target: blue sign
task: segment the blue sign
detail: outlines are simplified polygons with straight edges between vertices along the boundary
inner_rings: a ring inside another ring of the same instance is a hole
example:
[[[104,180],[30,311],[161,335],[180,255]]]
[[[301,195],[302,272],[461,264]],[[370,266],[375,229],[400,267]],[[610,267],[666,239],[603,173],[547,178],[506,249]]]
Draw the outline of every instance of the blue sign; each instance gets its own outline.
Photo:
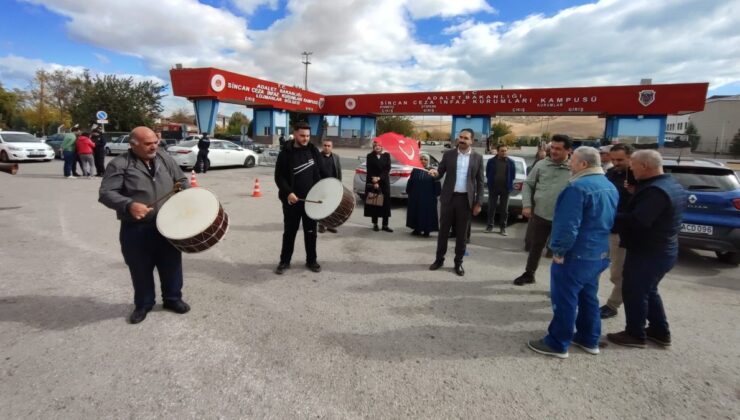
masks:
[[[108,118],[108,114],[105,111],[101,110],[96,113],[96,118],[100,120],[104,120]]]

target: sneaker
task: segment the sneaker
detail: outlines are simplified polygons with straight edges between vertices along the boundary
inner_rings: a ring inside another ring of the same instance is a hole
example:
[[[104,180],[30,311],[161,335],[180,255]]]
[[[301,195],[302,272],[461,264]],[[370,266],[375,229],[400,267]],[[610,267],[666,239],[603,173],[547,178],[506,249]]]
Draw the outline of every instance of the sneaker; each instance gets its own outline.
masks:
[[[492,233],[493,229],[493,226],[489,226],[491,225],[487,226],[486,227],[484,232],[487,233]]]
[[[584,351],[592,355],[596,355],[600,354],[600,350],[598,345],[598,343],[596,347],[590,347],[586,346],[575,340],[573,340],[572,343],[573,344],[580,348]]]
[[[281,262],[276,268],[275,271],[275,273],[279,275],[283,274],[286,270],[290,268],[290,264]]]
[[[313,262],[311,263],[306,263],[306,267],[307,267],[313,272],[317,273],[321,272],[321,267],[317,262]]]
[[[184,314],[190,311],[190,306],[181,299],[176,300],[165,300],[163,303],[163,308],[179,314]]]
[[[569,355],[567,351],[563,352],[559,352],[553,349],[546,344],[543,339],[538,340],[530,340],[528,343],[528,347],[535,352],[541,354],[555,357],[563,359],[567,359]]]
[[[612,318],[618,315],[618,311],[612,308],[607,305],[603,305],[600,309],[600,318],[603,319],[607,319]]]
[[[72,175],[68,176],[67,176],[64,178],[70,179],[74,179],[78,178]]]
[[[663,347],[667,347],[671,346],[671,337],[670,333],[661,333],[655,330],[650,327],[646,328],[646,338],[651,341]]]
[[[500,230],[499,234],[503,236],[508,236],[507,231],[506,233],[506,229],[505,227],[501,227]]]
[[[633,337],[625,331],[621,331],[623,332],[607,334],[607,339],[612,342],[619,345],[631,347],[642,348],[646,348],[646,340]]]
[[[514,286],[515,285],[520,286],[528,284],[532,284],[535,283],[535,278],[533,273],[525,272],[520,276],[518,277],[513,281]]]

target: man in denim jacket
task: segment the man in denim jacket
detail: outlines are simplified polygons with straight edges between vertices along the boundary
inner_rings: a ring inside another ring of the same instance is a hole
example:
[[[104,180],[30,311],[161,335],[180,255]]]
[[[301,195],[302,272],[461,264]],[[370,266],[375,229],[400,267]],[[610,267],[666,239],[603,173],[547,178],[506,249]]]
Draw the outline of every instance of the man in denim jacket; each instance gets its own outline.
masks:
[[[553,252],[553,262],[551,268],[551,300],[554,314],[546,336],[540,340],[533,340],[528,343],[529,348],[538,353],[566,359],[571,342],[591,354],[599,354],[598,343],[601,331],[601,321],[597,294],[599,274],[609,266],[609,234],[613,225],[619,196],[615,186],[604,176],[598,150],[584,146],[575,150],[571,162],[571,178],[568,185],[558,196],[554,214],[550,245]]]

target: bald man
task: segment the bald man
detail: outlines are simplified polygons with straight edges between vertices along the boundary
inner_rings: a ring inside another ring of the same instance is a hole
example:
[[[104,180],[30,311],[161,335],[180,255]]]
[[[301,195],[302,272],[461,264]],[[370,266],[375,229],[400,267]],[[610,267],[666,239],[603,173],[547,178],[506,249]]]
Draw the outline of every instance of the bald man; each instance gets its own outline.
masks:
[[[183,276],[181,252],[172,246],[158,231],[155,224],[157,212],[164,202],[151,204],[172,191],[175,183],[180,183],[183,189],[190,186],[188,179],[173,159],[165,153],[158,151],[159,139],[153,131],[146,127],[136,127],[129,136],[130,149],[127,153],[117,156],[107,165],[99,192],[99,202],[116,211],[117,217],[121,222],[119,238],[123,257],[130,270],[134,291],[134,309],[129,318],[130,324],[137,324],[144,320],[155,303],[154,268],[158,271],[162,290],[163,308],[182,315],[191,309],[182,299]]]

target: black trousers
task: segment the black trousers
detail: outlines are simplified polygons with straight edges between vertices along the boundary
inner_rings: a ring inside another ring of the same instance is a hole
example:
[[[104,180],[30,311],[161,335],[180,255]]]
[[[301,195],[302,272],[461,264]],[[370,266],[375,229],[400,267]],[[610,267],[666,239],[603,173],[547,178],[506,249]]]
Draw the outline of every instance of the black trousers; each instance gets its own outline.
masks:
[[[542,254],[542,252],[546,245],[552,229],[552,222],[533,214],[529,221],[528,232],[530,236],[530,248],[525,271],[534,274],[538,267]]]
[[[454,193],[451,202],[447,203],[442,203],[440,213],[440,228],[438,238],[436,257],[437,260],[443,260],[447,251],[448,238],[451,226],[455,226],[456,235],[455,254],[455,263],[458,264],[462,263],[464,254],[466,247],[466,235],[462,233],[467,231],[468,225],[472,216],[472,211],[468,199],[467,193]]]
[[[210,170],[210,162],[208,158],[208,152],[199,151],[197,157],[194,169],[196,173],[206,173],[209,168]]]
[[[294,248],[294,242],[302,220],[303,224],[304,241],[306,253],[306,263],[313,263],[317,261],[316,242],[317,244],[317,222],[306,215],[305,210],[304,202],[299,202],[290,206],[287,202],[283,202],[284,226],[280,259],[281,263],[290,264]]]
[[[103,176],[103,175],[105,171],[104,158],[105,160],[105,154],[104,150],[99,152],[96,148],[94,155],[94,160],[96,172],[97,177],[98,176]]]

